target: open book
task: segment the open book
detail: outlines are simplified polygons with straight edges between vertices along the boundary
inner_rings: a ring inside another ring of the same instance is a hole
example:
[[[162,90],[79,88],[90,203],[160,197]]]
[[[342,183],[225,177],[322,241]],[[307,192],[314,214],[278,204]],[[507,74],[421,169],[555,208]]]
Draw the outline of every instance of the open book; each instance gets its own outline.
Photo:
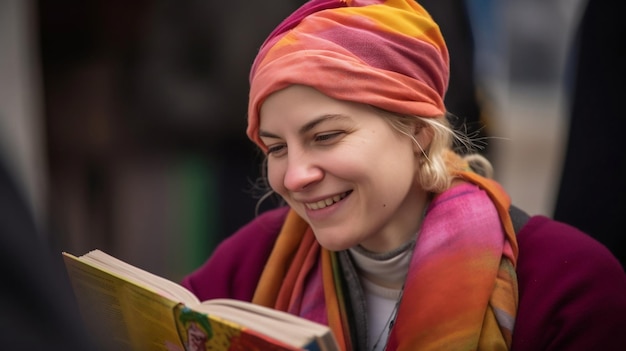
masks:
[[[307,350],[334,351],[339,349],[332,333],[328,327],[288,313],[246,302],[229,299],[218,299],[201,302],[183,286],[124,262],[99,250],[94,250],[80,257],[64,252],[63,257],[82,314],[88,329],[106,350],[167,351],[189,351],[210,350],[215,351],[238,350]]]

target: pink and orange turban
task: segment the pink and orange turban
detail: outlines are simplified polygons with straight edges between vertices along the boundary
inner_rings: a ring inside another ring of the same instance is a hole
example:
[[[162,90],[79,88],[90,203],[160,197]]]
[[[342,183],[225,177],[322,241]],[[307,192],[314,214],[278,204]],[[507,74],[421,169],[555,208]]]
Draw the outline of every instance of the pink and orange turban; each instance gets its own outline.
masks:
[[[290,15],[270,34],[260,49],[251,69],[247,136],[263,149],[267,149],[258,136],[260,107],[266,98],[274,92],[293,84],[308,85],[335,99],[364,103],[393,112],[424,117],[438,117],[445,114],[444,97],[449,79],[449,60],[447,48],[438,26],[427,12],[414,0],[311,0]]]

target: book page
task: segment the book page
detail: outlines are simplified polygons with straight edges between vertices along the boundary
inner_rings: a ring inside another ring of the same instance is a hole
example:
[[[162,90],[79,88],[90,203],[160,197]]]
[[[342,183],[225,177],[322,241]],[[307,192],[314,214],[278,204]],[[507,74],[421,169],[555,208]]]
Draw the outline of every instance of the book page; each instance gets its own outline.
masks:
[[[216,299],[202,302],[199,306],[193,306],[196,310],[222,317],[258,331],[273,338],[279,339],[289,344],[301,347],[313,347],[313,343],[320,342],[319,348],[327,350],[338,350],[338,347],[329,327],[285,312],[246,302],[228,299]]]
[[[81,313],[87,329],[92,335],[97,342],[103,346],[105,350],[111,350],[115,349],[124,350],[131,350],[132,346],[131,339],[127,332],[126,325],[123,314],[122,303],[118,297],[117,287],[112,279],[103,276],[92,270],[75,263],[66,263],[70,277]]]
[[[236,314],[242,313],[241,315],[256,319],[255,321],[267,323],[275,323],[281,325],[297,326],[299,328],[303,328],[310,331],[309,333],[319,334],[323,334],[327,332],[329,328],[326,326],[289,313],[243,301],[228,299],[215,299],[203,302],[200,304],[207,306],[213,306],[217,305],[226,306]],[[207,310],[211,310],[209,307]]]
[[[149,286],[160,293],[171,298],[187,304],[195,304],[200,302],[195,295],[182,286],[167,279],[149,272],[125,262],[100,250],[93,250],[86,254],[79,257],[79,259],[120,274]]]
[[[184,351],[184,349],[179,337],[173,310],[180,303],[116,273],[92,266],[90,263],[82,261],[77,257],[64,253],[64,258],[80,309],[88,329],[106,350]]]

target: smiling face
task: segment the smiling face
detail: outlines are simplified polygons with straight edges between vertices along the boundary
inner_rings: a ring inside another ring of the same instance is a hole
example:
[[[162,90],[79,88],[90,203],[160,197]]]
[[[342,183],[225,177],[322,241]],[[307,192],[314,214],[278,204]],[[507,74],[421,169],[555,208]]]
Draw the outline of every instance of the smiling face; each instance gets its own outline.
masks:
[[[374,109],[365,105],[332,99],[312,88],[301,86],[291,86],[269,96],[262,106],[260,113],[260,135],[263,142],[268,148],[268,178],[270,185],[311,227],[321,245],[331,250],[343,250],[359,244],[370,251],[383,252],[396,248],[412,238],[418,229],[427,194],[421,189],[416,179],[420,154],[419,149],[409,137],[398,132]],[[421,131],[416,136],[417,141],[425,148],[428,141]]]

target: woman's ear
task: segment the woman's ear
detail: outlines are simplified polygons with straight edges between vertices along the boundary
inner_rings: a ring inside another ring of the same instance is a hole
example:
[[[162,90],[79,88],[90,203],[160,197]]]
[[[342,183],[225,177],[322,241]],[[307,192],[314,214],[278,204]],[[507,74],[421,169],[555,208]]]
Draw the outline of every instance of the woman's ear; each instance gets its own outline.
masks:
[[[424,153],[429,147],[432,140],[433,135],[433,131],[427,125],[423,123],[418,122],[413,125],[413,136],[418,145],[414,146],[416,153]]]
[[[424,127],[424,125],[422,123],[416,122],[413,127],[413,133],[414,137],[417,137],[420,132],[421,132]]]

